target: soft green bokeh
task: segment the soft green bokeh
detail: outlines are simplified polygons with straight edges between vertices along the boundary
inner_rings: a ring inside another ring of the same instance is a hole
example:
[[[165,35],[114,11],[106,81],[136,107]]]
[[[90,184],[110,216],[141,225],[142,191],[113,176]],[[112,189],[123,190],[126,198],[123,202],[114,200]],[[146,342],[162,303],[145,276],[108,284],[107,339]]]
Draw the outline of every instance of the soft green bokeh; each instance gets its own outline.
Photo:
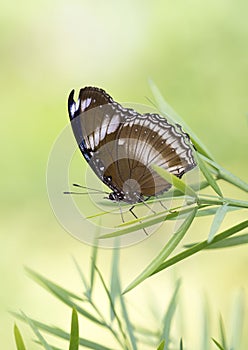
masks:
[[[46,190],[46,165],[52,144],[64,126],[68,124],[67,107],[67,96],[71,89],[89,85],[104,87],[117,101],[124,102],[148,103],[146,97],[152,98],[147,81],[150,77],[157,83],[165,97],[205,143],[221,164],[245,180],[248,169],[247,149],[248,77],[248,2],[244,0],[212,1],[116,1],[26,1],[20,2],[4,2],[0,5],[1,109],[1,217],[0,276],[1,280],[0,317],[0,336],[2,349],[14,349],[12,329],[14,323],[7,310],[21,308],[28,314],[46,322],[66,326],[69,330],[70,310],[63,308],[25,276],[22,265],[27,265],[73,289],[80,288],[70,256],[75,255],[83,267],[87,268],[91,248],[71,238],[57,222],[49,205]],[[214,324],[220,311],[226,319],[233,292],[240,287],[244,288],[247,296],[247,248],[243,247],[202,254],[180,264],[176,273],[183,277],[183,300],[184,318],[187,322],[187,343],[189,348],[196,349],[198,345],[195,332],[200,317],[203,295],[207,294]],[[164,239],[159,233],[140,244],[123,250],[122,255],[123,280],[125,285],[141,271],[158,251]],[[165,272],[147,281],[130,294],[131,303],[138,303],[138,309],[144,309],[144,315],[149,315],[149,295],[144,292],[149,289],[155,296],[157,307],[164,303],[171,285],[171,272]],[[202,225],[194,225],[193,239],[207,237],[210,219],[202,219]],[[102,249],[99,259],[103,271],[107,269],[111,251]],[[245,214],[230,214],[222,228],[245,219]],[[238,197],[241,192],[228,186],[226,192],[228,196]],[[88,334],[96,335],[88,329]],[[19,324],[22,331],[25,325]],[[217,330],[212,335],[216,337]]]

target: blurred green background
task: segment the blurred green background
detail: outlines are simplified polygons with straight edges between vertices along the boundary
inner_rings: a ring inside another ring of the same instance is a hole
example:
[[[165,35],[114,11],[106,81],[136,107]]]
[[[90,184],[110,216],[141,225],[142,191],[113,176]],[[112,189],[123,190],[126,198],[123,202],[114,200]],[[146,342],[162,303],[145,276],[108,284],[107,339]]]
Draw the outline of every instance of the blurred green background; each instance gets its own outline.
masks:
[[[28,1],[22,2],[2,2],[0,6],[1,112],[1,213],[0,278],[1,282],[0,315],[0,329],[1,349],[15,349],[12,331],[14,321],[7,311],[23,309],[27,314],[45,322],[68,328],[70,312],[26,277],[23,266],[27,265],[70,289],[81,290],[71,258],[75,256],[84,269],[88,267],[91,248],[71,237],[58,223],[49,204],[46,189],[46,166],[52,144],[64,126],[68,124],[67,107],[67,96],[71,89],[91,85],[104,88],[119,102],[147,103],[146,97],[152,98],[147,79],[152,78],[160,88],[167,101],[186,121],[207,146],[222,165],[247,181],[248,45],[248,2],[244,0],[210,1],[206,2],[193,0],[179,1],[78,1]],[[183,277],[182,297],[183,319],[187,324],[183,334],[190,349],[199,349],[198,330],[205,296],[212,312],[212,335],[217,336],[216,323],[220,311],[228,325],[229,312],[233,296],[239,288],[243,288],[247,300],[248,284],[247,264],[248,260],[247,247],[243,247],[199,254],[173,268],[148,280],[129,294],[130,304],[135,306],[134,313],[148,323],[150,308],[165,306],[172,289],[175,275]],[[160,231],[142,243],[123,249],[121,259],[123,285],[127,285],[147,264],[158,252],[165,239]],[[207,218],[195,223],[186,241],[207,237],[211,219]],[[102,249],[99,255],[99,263],[103,272],[107,274],[112,250]],[[244,219],[246,212],[229,215],[221,229]],[[82,336],[92,335],[95,341],[100,341],[92,330],[85,324],[81,325]],[[226,187],[226,195],[238,198],[241,194],[236,188]],[[33,336],[19,321],[19,325],[27,340]],[[248,342],[246,338],[242,348],[247,349]],[[156,321],[151,321],[151,328],[155,325]]]

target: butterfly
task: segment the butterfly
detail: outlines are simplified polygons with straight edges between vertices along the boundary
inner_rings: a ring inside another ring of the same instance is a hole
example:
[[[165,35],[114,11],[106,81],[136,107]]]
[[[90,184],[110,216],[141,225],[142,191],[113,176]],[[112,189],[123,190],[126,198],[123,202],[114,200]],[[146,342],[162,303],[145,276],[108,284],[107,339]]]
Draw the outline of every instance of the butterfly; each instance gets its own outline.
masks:
[[[117,102],[101,88],[93,87],[85,87],[80,90],[77,101],[74,101],[74,89],[70,94],[68,100],[68,111],[73,131],[80,150],[94,172],[103,183],[109,187],[111,191],[108,195],[109,200],[128,203],[133,205],[159,195],[170,189],[171,184],[157,174],[153,168],[155,164],[180,178],[196,166],[193,154],[193,146],[188,135],[182,129],[180,125],[173,125],[157,113],[149,113],[141,114],[130,108],[125,108]]]

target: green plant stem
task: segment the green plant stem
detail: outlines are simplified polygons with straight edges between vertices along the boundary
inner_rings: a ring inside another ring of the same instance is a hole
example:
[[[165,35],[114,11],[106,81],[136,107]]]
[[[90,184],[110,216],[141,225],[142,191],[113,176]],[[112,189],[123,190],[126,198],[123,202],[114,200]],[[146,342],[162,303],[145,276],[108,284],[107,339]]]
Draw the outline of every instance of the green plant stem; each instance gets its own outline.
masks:
[[[215,236],[213,240],[210,243],[206,240],[197,244],[190,248],[180,253],[168,260],[161,264],[150,276],[159,272],[164,269],[177,263],[184,259],[189,257],[198,252],[209,247],[214,244],[225,239],[230,236],[242,230],[247,227],[248,227],[248,220],[242,222],[241,223],[230,228]]]
[[[166,260],[166,259],[175,249],[181,241],[185,235],[195,217],[198,208],[194,208],[181,225],[178,230],[174,233],[166,244],[159,253],[137,277],[127,286],[123,292],[124,295],[126,293],[135,287],[143,281],[153,273],[162,262]]]
[[[217,163],[205,156],[206,155],[201,154],[200,157],[213,167],[214,173],[216,174],[217,178],[217,179],[221,179],[237,187],[246,192],[248,192],[248,183],[247,183],[236,176],[224,168],[222,167]]]
[[[228,204],[228,205],[237,207],[242,208],[248,208],[248,203],[247,201],[232,199],[228,198],[224,198],[216,197],[212,199],[208,199],[204,198],[200,197],[198,197],[198,204],[201,205],[205,204],[212,205],[219,205]]]
[[[238,182],[237,182],[236,178],[234,178],[233,174],[229,172],[228,171],[224,172],[220,170],[217,176],[217,179],[221,179],[226,181],[226,182],[230,183],[235,186],[240,188],[242,190],[246,192],[248,192],[248,184],[241,180],[240,178]]]
[[[106,327],[112,334],[117,341],[122,347],[123,345],[118,335],[115,331],[112,326],[108,324],[108,323],[105,319],[101,312],[95,304],[91,298],[90,298],[87,300],[99,316],[101,318],[102,326]]]
[[[89,303],[99,316],[102,322],[103,322],[103,326],[108,326],[108,325],[101,312],[95,304],[91,298],[90,298],[88,299],[87,300],[88,304]]]
[[[123,329],[121,321],[115,309],[115,307],[108,289],[106,285],[102,275],[100,271],[96,265],[95,264],[95,269],[99,276],[105,291],[109,299],[110,304],[114,314],[117,321],[118,326],[121,333],[123,337],[123,339],[125,343],[125,345],[123,344],[120,345],[124,346],[124,349],[128,350],[132,348],[130,346],[128,340],[128,339]]]
[[[135,325],[137,326],[134,326],[134,329],[135,333],[139,334],[145,337],[150,337],[148,338],[152,337],[157,338],[160,336],[160,331],[151,331],[153,330],[137,325],[139,326]]]

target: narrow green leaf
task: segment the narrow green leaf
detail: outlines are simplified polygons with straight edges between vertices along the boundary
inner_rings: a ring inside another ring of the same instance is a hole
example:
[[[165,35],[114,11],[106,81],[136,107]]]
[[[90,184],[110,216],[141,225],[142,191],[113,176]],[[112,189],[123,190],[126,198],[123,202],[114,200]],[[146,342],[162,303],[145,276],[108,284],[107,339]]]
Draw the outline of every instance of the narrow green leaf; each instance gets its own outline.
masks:
[[[137,350],[137,345],[136,338],[134,335],[134,330],[132,325],[130,321],[126,306],[125,302],[125,298],[121,293],[121,287],[120,290],[120,299],[122,311],[123,316],[126,326],[127,330],[130,340],[132,347],[133,350]]]
[[[177,197],[183,197],[184,195],[182,192],[175,188],[173,188],[162,194],[158,197],[149,199],[147,202],[148,204],[151,203],[168,199],[169,197],[169,199]],[[194,192],[198,192],[203,189],[207,188],[209,185],[209,183],[205,180],[201,181],[203,182],[192,184],[190,185],[191,189],[193,189]]]
[[[211,205],[201,205],[198,210],[196,216],[197,217],[202,217],[215,215],[219,207],[208,207]],[[227,212],[231,211],[240,210],[240,208],[229,206],[229,204],[228,203]],[[172,218],[168,218],[168,220],[175,220],[178,218],[174,217],[170,217]],[[181,213],[180,218],[182,218],[186,217],[186,214],[182,214]],[[192,243],[191,245],[193,245]]]
[[[218,170],[218,176],[219,178],[224,180],[247,192],[248,192],[248,183],[242,180],[238,177],[219,165],[219,164],[208,158],[203,155],[200,156],[200,157],[207,162],[216,169]]]
[[[79,340],[80,345],[85,347],[88,348],[96,350],[114,350],[114,349],[97,343],[83,338],[80,338],[80,342]]]
[[[194,189],[192,190],[198,191],[202,190],[208,187],[209,185],[208,181],[202,180],[204,181],[202,181],[198,184],[193,184],[190,186]]]
[[[231,315],[231,342],[230,349],[240,349],[240,346],[243,328],[244,318],[244,312],[245,308],[244,295],[243,290],[240,290],[235,297],[233,308]]]
[[[165,246],[156,257],[156,258],[151,261],[151,262],[138,277],[135,278],[125,290],[123,294],[129,291],[135,287],[156,271],[156,269],[160,266],[162,262],[166,260],[167,258],[174,250],[183,238],[190,226],[194,218],[197,211],[195,207],[179,228],[177,232],[172,236]]]
[[[210,337],[209,332],[209,327],[210,323],[209,316],[209,309],[208,304],[206,298],[205,299],[204,304],[203,317],[201,337],[201,350],[209,350],[210,346],[209,341]]]
[[[246,220],[226,230],[215,236],[212,242],[208,243],[206,239],[205,241],[199,243],[188,249],[176,255],[170,259],[164,262],[160,265],[158,267],[151,275],[155,274],[183,260],[204,249],[209,246],[209,247],[214,244],[218,242],[222,241],[228,237],[248,227],[248,220]]]
[[[43,323],[33,319],[31,319],[31,320],[35,326],[39,329],[44,331],[47,333],[57,337],[65,340],[69,340],[70,338],[70,334],[61,329],[57,327],[55,327],[49,326]],[[88,340],[84,338],[80,338],[79,341],[80,345],[84,346],[86,348],[97,350],[113,350],[115,349],[104,346],[92,341]],[[13,312],[11,312],[12,315],[19,319],[25,322],[25,318],[21,315],[17,313]]]
[[[74,307],[72,311],[71,326],[70,341],[69,350],[78,350],[79,348],[79,332],[78,317],[77,312],[75,308]]]
[[[15,339],[17,350],[26,350],[23,340],[23,339],[19,330],[16,324],[14,326],[14,333]]]
[[[164,211],[156,214],[152,214],[152,216],[148,216],[147,220],[143,221],[146,218],[142,218],[142,222],[131,226],[131,227],[126,228],[115,231],[109,234],[105,234],[101,236],[100,235],[100,239],[104,239],[109,238],[120,236],[148,227],[170,219],[176,217],[185,213],[190,213],[192,210],[192,206],[188,205],[188,206],[182,209],[178,210],[178,211],[173,209],[173,212],[166,215],[165,215]],[[139,220],[141,219],[140,217]]]
[[[115,305],[115,301],[117,296],[120,295],[120,290],[119,271],[119,250],[118,243],[119,241],[117,237],[115,240],[115,249],[113,250],[112,259],[112,268],[111,275],[110,290],[111,300],[112,300],[114,305]],[[110,307],[110,316],[112,322],[114,318],[114,315],[112,307]]]
[[[248,192],[248,184],[244,181],[233,174],[225,169],[219,166],[219,178],[220,178],[234,185],[242,190],[243,190],[246,192]]]
[[[49,280],[44,277],[38,273],[31,269],[27,267],[25,267],[25,270],[32,279],[36,282],[37,282],[44,287],[45,287],[50,290],[52,287],[54,290],[54,292],[58,291],[62,297],[67,298],[72,298],[76,300],[82,301],[82,298],[74,293],[61,287]]]
[[[76,308],[78,313],[79,313],[88,319],[98,324],[103,325],[103,322],[100,321],[95,317],[87,311],[75,303],[72,299],[76,298],[77,299],[81,299],[76,295],[52,282],[41,275],[32,270],[28,268],[26,268],[26,270],[31,277],[39,284],[50,292],[61,301],[67,305],[71,308]]]
[[[222,345],[225,350],[227,350],[227,344],[225,330],[223,320],[220,314],[219,323],[220,331],[221,341]]]
[[[159,196],[159,198],[152,198],[152,199],[147,201],[147,203],[149,203],[165,199],[170,198],[181,197],[185,196],[183,192],[175,188],[173,188],[164,193]],[[193,189],[194,192],[197,192],[209,186],[209,183],[205,180],[200,183],[190,185],[191,189]]]
[[[73,256],[73,261],[75,265],[81,279],[83,283],[85,289],[85,293],[87,294],[89,289],[89,287],[83,272],[82,271],[78,263],[74,257]]]
[[[183,120],[173,109],[166,101],[161,93],[159,89],[152,79],[150,79],[148,80],[150,88],[155,99],[157,108],[169,118],[169,120],[175,123],[185,124],[186,125]]]
[[[111,210],[98,212],[91,215],[86,216],[85,218],[88,219],[92,219],[98,217],[99,217],[110,214],[111,213],[116,211],[116,209],[113,209]],[[103,204],[107,206],[112,207],[112,203],[107,203],[109,202],[105,203],[105,201]],[[100,204],[102,203],[100,203],[98,203]]]
[[[93,291],[95,276],[95,269],[97,257],[98,247],[97,242],[97,240],[93,246],[93,250],[91,260],[91,267],[90,280],[90,284],[89,297],[91,297]],[[98,233],[97,238],[99,235]]]
[[[117,238],[115,241],[115,248],[113,252],[112,267],[111,279],[110,296],[114,306],[115,308],[115,301],[118,297],[120,300],[121,307],[123,318],[125,322],[127,331],[132,347],[133,350],[137,350],[137,345],[135,335],[134,337],[133,327],[129,319],[129,317],[126,305],[125,300],[121,293],[119,266],[119,258],[120,254],[119,245],[119,241]],[[110,303],[110,308],[111,320],[113,320],[115,315]]]
[[[240,235],[238,235],[234,237],[228,238],[222,241],[215,243],[210,246],[205,248],[206,249],[219,249],[223,248],[232,247],[239,245],[246,244],[248,243],[248,233]],[[197,244],[196,242],[195,244],[187,245],[184,246],[187,247],[187,248],[196,244]]]
[[[207,242],[210,243],[213,239],[220,226],[223,221],[228,209],[228,204],[223,204],[225,205],[220,206],[216,212],[216,213],[213,220],[210,230]]]
[[[227,238],[219,242],[217,242],[205,247],[204,249],[218,249],[225,248],[234,247],[238,245],[247,244],[248,242],[248,233],[244,233],[246,234],[234,236],[236,237]],[[186,244],[183,246],[186,248],[191,248],[201,243],[199,242],[194,242],[196,243]]]
[[[206,216],[215,215],[216,213],[219,208],[220,207],[217,207],[213,208],[209,208],[205,209],[203,208],[199,210],[198,211],[196,215],[198,217],[202,217]],[[230,206],[228,205],[226,209],[227,212],[231,211],[240,210],[239,208]]]
[[[181,282],[179,279],[176,283],[175,289],[171,299],[167,310],[163,320],[164,328],[163,326],[162,338],[166,340],[166,343],[164,347],[164,350],[168,350],[169,349],[170,339],[170,333],[172,320],[175,313],[176,308],[177,304],[177,299],[178,293],[180,286]]]
[[[49,345],[52,349],[53,350],[63,350],[63,349],[53,346],[50,344]],[[37,344],[42,345],[39,341],[35,340],[34,342]]]
[[[145,227],[154,225],[156,223],[161,222],[161,218],[163,219],[162,221],[167,221],[172,220],[174,221],[179,219],[180,220],[187,217],[189,212],[191,212],[193,207],[196,207],[195,203],[191,204],[188,203],[186,204],[171,208],[168,210],[163,209],[163,210],[156,213],[148,214],[145,216],[133,219],[120,224],[119,223],[117,227],[122,227],[129,226],[141,221],[145,226]],[[197,205],[198,210],[211,206],[208,204],[199,204],[201,205]]]
[[[222,205],[226,203],[227,204],[230,206],[236,207],[240,209],[247,208],[248,208],[248,201],[240,200],[229,198],[216,198],[218,197],[212,198],[206,198],[198,197],[198,206],[199,204],[202,205]]]
[[[40,343],[41,343],[45,350],[53,350],[50,345],[49,345],[41,334],[36,326],[28,316],[26,316],[22,311],[21,313],[25,320],[29,325],[37,337]]]
[[[165,342],[165,340],[162,340],[157,349],[158,350],[164,350]]]
[[[199,157],[196,151],[195,155],[197,162],[202,173],[208,182],[209,184],[217,194],[221,197],[223,197],[222,193],[217,183],[213,177],[210,171],[206,165],[205,163],[200,156]]]
[[[129,319],[129,317],[124,297],[121,293],[120,279],[119,276],[120,275],[119,270],[119,258],[120,254],[119,245],[119,241],[117,238],[115,241],[115,248],[113,252],[112,266],[111,281],[110,295],[113,302],[114,307],[115,305],[115,301],[118,296],[120,300],[120,301],[123,318],[125,322],[127,331],[132,347],[133,350],[137,350],[137,345],[135,335],[134,337],[133,327]],[[114,312],[112,307],[110,307],[111,313],[111,320],[115,319],[114,318]]]
[[[136,333],[140,335],[149,337],[150,338],[158,338],[160,334],[160,331],[155,331],[149,328],[144,327],[139,325],[135,325],[135,328],[134,329]]]
[[[180,350],[183,350],[183,341],[181,337],[180,342]]]
[[[218,349],[222,350],[226,350],[227,349],[223,349],[225,348],[221,346],[219,342],[217,342],[213,337],[212,339],[213,341],[218,348]]]
[[[129,344],[128,339],[124,330],[122,324],[121,320],[117,313],[115,309],[115,306],[112,301],[110,292],[108,289],[101,273],[97,266],[95,266],[96,272],[97,272],[99,276],[104,289],[107,295],[112,309],[120,331],[121,333],[125,344],[123,344],[124,348],[128,350],[129,348]]]
[[[184,194],[192,197],[197,198],[197,193],[189,186],[182,180],[173,174],[158,166],[154,165],[151,167],[163,178]]]
[[[225,199],[228,204],[228,205],[235,206],[239,208],[248,208],[248,201],[239,200],[227,198],[225,198]]]
[[[191,140],[192,142],[195,146],[198,151],[199,152],[211,159],[213,159],[213,158],[210,153],[207,149],[206,147],[196,135],[189,127],[184,121],[169,105],[165,100],[162,95],[158,88],[152,80],[149,80],[149,84],[157,105],[159,110],[168,120],[173,122],[174,123],[178,123],[183,126],[183,127],[190,135]]]

